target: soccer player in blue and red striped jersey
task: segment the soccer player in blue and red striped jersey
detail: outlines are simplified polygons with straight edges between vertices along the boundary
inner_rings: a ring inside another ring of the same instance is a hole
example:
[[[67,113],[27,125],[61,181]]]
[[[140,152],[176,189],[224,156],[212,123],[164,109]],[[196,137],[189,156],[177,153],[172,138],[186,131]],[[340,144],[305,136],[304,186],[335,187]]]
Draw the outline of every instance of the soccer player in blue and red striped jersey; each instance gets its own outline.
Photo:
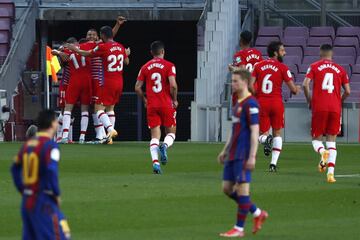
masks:
[[[35,239],[40,240],[50,239],[59,240],[66,240],[70,239],[70,230],[66,220],[60,209],[60,191],[58,177],[58,165],[60,158],[60,152],[57,143],[52,140],[56,132],[58,125],[55,112],[51,110],[45,110],[39,113],[38,122],[39,131],[35,137],[29,139],[21,148],[19,152],[15,157],[11,170],[15,186],[22,196],[22,204],[21,209],[23,224],[23,240],[31,240]]]
[[[244,69],[240,69],[232,72],[232,91],[237,94],[237,100],[232,109],[232,128],[230,137],[218,157],[219,163],[224,164],[223,185],[223,189],[224,193],[234,200],[238,204],[237,217],[237,221],[234,227],[227,232],[219,234],[223,237],[244,237],[244,226],[245,220],[249,211],[253,214],[254,218],[253,232],[254,234],[261,229],[261,226],[268,216],[267,212],[258,208],[250,200],[250,192],[251,172],[255,167],[257,148],[258,150],[259,122],[259,106],[257,100],[253,97],[249,91],[249,85],[251,77],[250,72]]]

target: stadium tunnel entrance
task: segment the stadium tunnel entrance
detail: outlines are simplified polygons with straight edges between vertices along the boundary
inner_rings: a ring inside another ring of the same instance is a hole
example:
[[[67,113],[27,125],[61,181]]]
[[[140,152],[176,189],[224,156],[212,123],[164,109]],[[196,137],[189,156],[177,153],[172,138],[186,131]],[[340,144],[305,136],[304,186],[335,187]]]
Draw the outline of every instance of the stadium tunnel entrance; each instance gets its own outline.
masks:
[[[194,79],[196,78],[197,60],[197,40],[196,21],[127,21],[120,29],[115,39],[126,47],[131,47],[130,65],[124,68],[124,92],[119,104],[116,108],[116,127],[119,131],[119,136],[117,140],[142,140],[146,141],[150,139],[149,131],[146,122],[146,112],[141,101],[137,97],[134,91],[134,87],[139,70],[144,63],[151,59],[150,50],[150,43],[156,40],[160,40],[164,42],[166,49],[165,58],[175,64],[177,68],[177,80],[179,87],[179,94],[178,98],[180,104],[177,113],[177,140],[184,141],[190,139],[190,105],[194,98]],[[69,37],[84,38],[88,29],[93,28],[99,30],[103,25],[115,26],[115,20],[113,21],[49,21],[45,23],[48,38],[47,42],[49,46],[55,46],[66,40]],[[79,131],[80,112],[77,108],[74,112],[76,120],[74,126],[74,139],[78,139]],[[95,137],[91,120],[88,129],[87,140]],[[52,106],[56,106],[56,97],[52,93]],[[38,32],[39,34],[38,39],[45,39],[40,36],[44,30]],[[44,29],[43,25],[44,21],[38,27]]]

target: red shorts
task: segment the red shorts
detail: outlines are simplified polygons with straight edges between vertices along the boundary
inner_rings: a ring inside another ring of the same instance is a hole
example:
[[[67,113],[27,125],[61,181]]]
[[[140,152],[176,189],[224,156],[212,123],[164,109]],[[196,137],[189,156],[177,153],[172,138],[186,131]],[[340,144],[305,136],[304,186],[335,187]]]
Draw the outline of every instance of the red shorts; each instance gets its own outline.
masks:
[[[83,77],[85,78],[81,79],[70,78],[65,97],[66,104],[76,104],[79,100],[82,105],[90,105],[91,101],[92,94],[91,85],[91,80],[92,79]]]
[[[313,138],[314,138],[325,135],[337,135],[341,130],[341,116],[339,113],[333,112],[314,112],[312,113],[311,134]]]
[[[176,126],[176,109],[175,109],[171,107],[161,107],[157,108],[147,108],[147,115],[148,127],[151,129],[158,126],[171,127],[172,127]]]
[[[97,91],[98,98],[95,103],[106,106],[116,105],[119,101],[122,94],[123,88],[122,82],[121,84],[117,83],[118,84],[109,84],[98,88]]]
[[[66,89],[67,86],[61,85],[59,85],[59,91],[58,102],[58,106],[59,108],[63,108],[65,107],[65,103]]]
[[[284,105],[282,101],[283,100],[271,99],[266,99],[262,98],[264,99],[258,99],[258,100],[260,107],[260,132],[262,133],[266,132],[270,130],[270,126],[272,129],[277,130],[284,128]]]

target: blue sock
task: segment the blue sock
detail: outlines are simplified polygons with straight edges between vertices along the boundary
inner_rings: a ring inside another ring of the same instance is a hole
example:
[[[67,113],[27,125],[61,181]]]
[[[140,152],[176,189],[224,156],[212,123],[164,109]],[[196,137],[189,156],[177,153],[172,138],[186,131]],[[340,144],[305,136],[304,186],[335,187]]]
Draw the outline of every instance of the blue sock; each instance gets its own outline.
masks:
[[[257,207],[257,206],[253,203],[252,202],[249,210],[252,214],[256,211]]]
[[[238,201],[238,208],[237,221],[236,226],[241,227],[243,228],[245,223],[246,218],[249,211],[251,205],[250,198],[249,196],[239,196]]]

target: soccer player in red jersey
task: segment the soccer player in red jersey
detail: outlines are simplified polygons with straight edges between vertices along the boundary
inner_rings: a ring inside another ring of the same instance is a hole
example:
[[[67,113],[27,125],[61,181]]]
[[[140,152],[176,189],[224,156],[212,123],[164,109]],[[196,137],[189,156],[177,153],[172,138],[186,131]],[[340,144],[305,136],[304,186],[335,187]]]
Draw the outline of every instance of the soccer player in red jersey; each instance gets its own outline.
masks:
[[[261,52],[254,48],[251,48],[250,45],[252,38],[252,33],[248,31],[243,31],[240,35],[240,46],[241,50],[236,53],[235,54],[233,58],[233,63],[229,66],[229,70],[232,71],[236,69],[237,68],[245,68],[249,71],[252,72],[255,64],[263,60]]]
[[[258,208],[250,201],[250,193],[251,171],[254,170],[256,161],[256,153],[258,148],[259,126],[259,107],[257,101],[249,91],[249,87],[251,79],[251,74],[246,69],[238,69],[233,72],[231,85],[233,92],[237,95],[237,100],[232,110],[232,130],[228,140],[218,158],[219,163],[224,164],[223,181],[223,192],[236,202],[238,206],[237,213],[237,221],[234,227],[227,232],[219,234],[222,237],[245,237],[244,226],[248,212],[251,212],[254,217],[253,232],[254,234],[261,229],[263,223],[268,217],[268,213]]]
[[[282,143],[281,132],[284,127],[284,106],[282,96],[282,84],[285,82],[293,94],[297,94],[300,90],[300,86],[295,85],[290,71],[286,65],[282,63],[284,57],[286,53],[283,44],[280,42],[272,42],[267,46],[267,51],[270,58],[255,65],[253,73],[253,83],[255,87],[256,95],[260,105],[260,133],[259,142],[264,144],[264,152],[267,157],[271,151],[272,155],[271,163],[269,169],[270,172],[276,172],[277,168],[277,164],[282,148]],[[269,132],[271,126],[273,131],[273,137]]]
[[[148,126],[151,132],[150,150],[153,166],[153,172],[160,175],[161,171],[158,155],[159,150],[162,158],[160,160],[163,165],[167,163],[167,148],[173,145],[175,139],[176,129],[176,109],[178,105],[177,96],[178,87],[176,81],[176,70],[174,64],[164,59],[165,51],[164,43],[156,41],[151,44],[151,53],[154,58],[143,65],[138,75],[135,87],[135,91],[139,97],[143,99],[144,104],[147,110],[147,118]],[[160,145],[161,131],[160,126],[164,126],[166,135],[163,144]],[[145,82],[146,86],[146,97],[142,90],[142,88]]]
[[[129,65],[128,53],[129,55],[129,49],[125,49],[122,44],[118,43],[113,40],[113,35],[112,28],[108,26],[103,26],[100,31],[101,37],[103,43],[98,44],[95,48],[89,51],[85,51],[77,48],[73,45],[68,45],[69,49],[78,53],[83,56],[96,57],[101,57],[104,70],[104,81],[102,86],[98,90],[98,98],[95,104],[95,110],[100,121],[105,127],[108,132],[107,137],[107,142],[112,143],[112,139],[118,135],[118,134],[111,122],[109,116],[104,112],[113,112],[115,104],[117,104],[122,94],[123,84],[123,70],[124,64]]]
[[[336,146],[336,137],[341,129],[341,117],[342,103],[350,94],[349,78],[345,70],[339,65],[332,61],[333,52],[331,45],[325,44],[320,47],[320,52],[321,60],[311,64],[309,68],[303,83],[304,91],[307,100],[312,111],[311,134],[313,139],[312,143],[314,150],[321,155],[321,159],[318,168],[320,172],[325,172],[327,165],[327,181],[332,184],[336,181],[334,177],[334,171],[337,153]],[[311,97],[310,90],[310,82],[313,81],[313,92]],[[322,141],[323,139],[323,135],[326,135],[326,150]],[[344,92],[341,96],[341,87],[344,87]]]

